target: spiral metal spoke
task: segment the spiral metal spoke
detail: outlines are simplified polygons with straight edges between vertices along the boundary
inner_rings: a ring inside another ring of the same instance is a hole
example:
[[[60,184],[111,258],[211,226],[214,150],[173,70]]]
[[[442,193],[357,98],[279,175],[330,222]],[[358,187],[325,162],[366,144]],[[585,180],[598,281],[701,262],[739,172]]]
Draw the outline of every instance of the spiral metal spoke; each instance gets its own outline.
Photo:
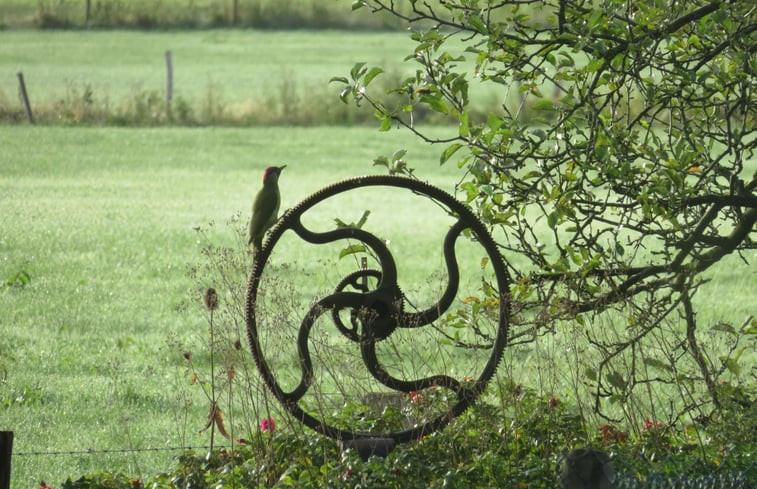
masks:
[[[321,328],[322,317],[329,318],[343,337],[358,350],[364,367],[374,380],[388,389],[402,393],[440,388],[452,393],[452,404],[424,422],[409,429],[379,434],[399,442],[405,442],[442,428],[454,417],[465,411],[480,395],[496,370],[506,345],[509,320],[509,278],[496,245],[486,229],[468,208],[440,189],[419,181],[397,176],[367,176],[343,181],[322,189],[288,210],[270,232],[268,239],[255,257],[249,279],[245,311],[249,341],[254,359],[265,383],[288,411],[306,425],[328,436],[343,440],[373,437],[374,433],[333,426],[329,420],[317,418],[302,405],[308,392],[315,388],[317,371],[310,350],[314,328]],[[410,312],[405,310],[409,303],[399,286],[396,262],[385,242],[370,232],[352,227],[342,227],[324,232],[315,232],[305,227],[301,220],[303,214],[323,201],[344,192],[381,186],[405,189],[440,204],[455,220],[444,237],[443,252],[447,282],[437,301],[423,310]],[[462,381],[445,374],[433,374],[414,379],[400,378],[383,364],[377,348],[401,330],[415,330],[433,324],[448,312],[457,299],[460,283],[460,268],[454,247],[464,232],[483,247],[494,270],[498,292],[498,325],[487,361],[477,378]],[[378,261],[378,269],[362,269],[349,273],[334,287],[333,292],[317,301],[311,306],[300,323],[296,342],[300,371],[299,382],[295,388],[287,392],[279,384],[261,346],[258,328],[257,296],[261,278],[271,253],[279,239],[287,231],[291,231],[305,243],[320,245],[346,240],[357,241],[366,247]],[[343,312],[348,314],[350,324],[345,324]]]

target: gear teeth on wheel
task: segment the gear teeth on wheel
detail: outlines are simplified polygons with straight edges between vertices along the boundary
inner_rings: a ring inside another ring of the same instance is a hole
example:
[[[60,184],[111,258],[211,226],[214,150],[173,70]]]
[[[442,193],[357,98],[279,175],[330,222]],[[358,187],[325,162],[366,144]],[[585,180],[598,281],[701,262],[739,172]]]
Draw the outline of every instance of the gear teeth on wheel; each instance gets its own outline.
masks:
[[[510,316],[510,278],[496,244],[486,228],[469,208],[444,191],[430,184],[405,177],[390,175],[374,175],[352,178],[329,185],[315,192],[285,212],[271,229],[261,249],[255,254],[248,281],[245,310],[248,337],[253,357],[263,380],[279,401],[293,416],[309,427],[327,436],[340,440],[352,440],[376,437],[378,435],[337,428],[303,410],[298,403],[301,393],[296,399],[282,391],[267,363],[258,338],[256,314],[256,300],[261,278],[270,254],[283,233],[291,229],[304,230],[300,221],[302,214],[324,200],[341,193],[365,187],[377,187],[384,186],[409,190],[415,194],[432,200],[446,208],[450,214],[458,219],[457,230],[470,229],[475,239],[486,251],[495,275],[500,296],[499,313],[499,323],[488,361],[473,385],[462,382],[460,390],[460,398],[447,412],[424,424],[407,430],[381,434],[380,436],[393,439],[397,443],[410,441],[444,428],[450,420],[466,411],[480,395],[493,376],[501,361],[506,346]],[[362,274],[385,276],[382,270],[367,269],[354,272],[342,279],[336,287],[337,292],[341,291]],[[454,234],[448,244],[445,240],[445,257],[449,253],[447,246],[453,246],[458,235]],[[395,282],[391,291],[405,297]],[[363,237],[376,238],[364,232]]]

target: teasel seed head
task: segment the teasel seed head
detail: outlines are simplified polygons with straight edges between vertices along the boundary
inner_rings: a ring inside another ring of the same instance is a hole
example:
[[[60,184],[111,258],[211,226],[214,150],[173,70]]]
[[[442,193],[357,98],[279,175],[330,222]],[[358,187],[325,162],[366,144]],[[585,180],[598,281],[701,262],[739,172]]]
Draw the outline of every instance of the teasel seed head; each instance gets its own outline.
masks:
[[[204,303],[208,310],[212,311],[218,309],[219,301],[218,296],[214,288],[208,288],[204,296]]]

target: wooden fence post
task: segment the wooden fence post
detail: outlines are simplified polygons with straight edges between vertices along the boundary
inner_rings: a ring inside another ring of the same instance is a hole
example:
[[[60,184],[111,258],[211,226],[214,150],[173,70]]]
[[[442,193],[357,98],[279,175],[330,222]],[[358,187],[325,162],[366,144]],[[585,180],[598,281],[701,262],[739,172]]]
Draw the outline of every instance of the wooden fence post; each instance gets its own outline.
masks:
[[[25,106],[26,113],[30,123],[34,124],[34,121],[29,99],[24,80],[23,73],[19,71],[17,74],[19,82],[19,87],[23,102]]]
[[[232,25],[236,25],[238,22],[238,0],[233,0],[232,5],[232,16],[231,21]]]
[[[170,50],[165,51],[166,75],[166,96],[167,110],[170,115],[173,93],[173,75],[172,58],[172,54]]]
[[[11,460],[13,439],[13,432],[9,431],[0,431],[0,489],[10,489]]]

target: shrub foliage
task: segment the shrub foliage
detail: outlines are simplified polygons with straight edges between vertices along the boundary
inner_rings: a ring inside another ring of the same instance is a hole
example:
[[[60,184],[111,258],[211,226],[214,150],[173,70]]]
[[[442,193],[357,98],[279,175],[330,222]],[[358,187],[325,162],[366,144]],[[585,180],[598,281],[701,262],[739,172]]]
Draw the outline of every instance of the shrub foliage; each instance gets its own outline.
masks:
[[[416,73],[389,90],[403,100],[390,102],[370,84],[381,75],[381,68],[355,64],[349,76],[331,80],[343,84],[342,100],[372,105],[384,131],[397,125],[440,147],[440,164],[457,164],[466,173],[458,189],[483,220],[494,229],[516,285],[511,292],[515,315],[512,342],[529,341],[571,324],[583,338],[586,351],[575,360],[582,371],[577,380],[593,389],[592,410],[610,420],[620,411],[630,422],[639,390],[651,392],[649,385],[669,384],[681,394],[669,417],[707,417],[734,397],[754,396],[755,379],[738,366],[742,354],[753,349],[757,323],[750,317],[738,324],[699,324],[693,299],[709,270],[733,254],[747,261],[755,246],[753,234],[757,220],[757,175],[754,164],[756,103],[754,54],[757,11],[743,3],[716,1],[673,2],[602,2],[598,4],[572,0],[506,2],[461,0],[431,4],[413,0],[411,14],[396,10],[392,1],[359,0],[356,6],[394,15],[411,24],[415,50],[405,59],[417,65]],[[479,86],[501,86],[502,102],[482,116],[469,111]],[[445,138],[413,118],[418,110],[430,110],[448,119],[458,130]],[[705,345],[705,335],[716,333],[721,338]]]

